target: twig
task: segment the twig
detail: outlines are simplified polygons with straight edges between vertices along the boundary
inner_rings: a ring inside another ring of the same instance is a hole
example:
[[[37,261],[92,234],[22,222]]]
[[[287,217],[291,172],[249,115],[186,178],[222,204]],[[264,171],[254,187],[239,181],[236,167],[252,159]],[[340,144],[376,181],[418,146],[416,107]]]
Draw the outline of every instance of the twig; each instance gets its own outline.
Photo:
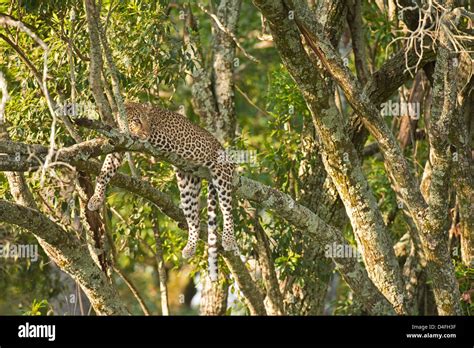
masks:
[[[258,106],[248,97],[248,95],[239,88],[238,85],[235,85],[236,90],[240,93],[249,104],[254,107],[260,112],[267,116],[270,116],[269,113]]]
[[[118,3],[114,5],[112,0],[110,3],[109,10],[107,14],[106,20],[105,21],[104,30],[104,34],[106,34],[109,25],[112,12],[119,6],[120,2],[116,2]]]
[[[146,316],[150,316],[151,314],[146,304],[139,293],[137,289],[131,281],[124,273],[124,272],[117,267],[113,266],[114,271],[119,275],[126,284],[138,302],[142,310]]]
[[[48,59],[49,49],[48,45],[31,30],[22,22],[14,19],[7,15],[2,14],[0,17],[0,26],[14,27],[25,33],[37,43],[43,50],[43,61],[42,90],[47,102],[48,108],[52,117],[51,131],[50,136],[50,144],[49,151],[44,163],[41,176],[40,185],[42,186],[44,182],[46,168],[51,159],[54,154],[57,117],[54,108],[54,103],[51,98],[47,85],[48,67]]]
[[[33,75],[38,83],[41,87],[42,89],[42,82],[41,75],[33,64],[26,56],[22,50],[12,41],[6,36],[0,33],[0,38],[1,38],[7,43],[16,51],[20,58],[28,67],[33,74]]]
[[[57,116],[55,110],[55,104],[51,97],[47,87],[48,69],[48,61],[49,47],[33,32],[20,21],[15,20],[11,17],[4,15],[0,15],[0,25],[7,26],[12,26],[17,28],[29,35],[44,51],[43,58],[43,72],[42,76],[20,48],[16,45],[7,37],[2,35],[2,38],[18,53],[20,57],[30,69],[38,82],[45,98],[46,99],[49,111],[52,116],[51,132],[50,137],[50,146],[48,155],[42,164],[42,168],[40,180],[40,185],[43,185],[45,177],[46,171],[54,154]],[[82,140],[78,132],[73,127],[69,120],[63,115],[61,119],[69,133],[77,142],[81,142]]]
[[[406,41],[405,52],[406,70],[414,77],[413,71],[417,71],[423,58],[425,48],[430,48],[434,50],[439,40],[440,35],[440,31],[444,32],[453,47],[453,52],[459,53],[462,52],[471,52],[462,44],[466,41],[470,41],[474,40],[473,36],[461,32],[455,27],[461,17],[469,18],[472,22],[474,15],[461,7],[450,11],[435,0],[427,0],[425,6],[412,6],[404,7],[396,0],[400,16],[406,11],[414,11],[418,10],[418,18],[419,16],[418,26],[415,30],[405,29],[409,31],[407,36],[396,38],[390,42],[386,49],[387,53],[389,47],[397,41]],[[412,49],[419,58],[414,65],[409,65],[408,60],[408,54]],[[426,39],[432,40],[427,47]]]
[[[219,29],[229,36],[234,42],[236,45],[242,52],[247,58],[256,63],[260,63],[260,61],[247,52],[246,51],[240,44],[234,34],[227,28],[222,24],[216,15],[210,12],[200,4],[198,4],[198,7],[205,13],[213,19]]]

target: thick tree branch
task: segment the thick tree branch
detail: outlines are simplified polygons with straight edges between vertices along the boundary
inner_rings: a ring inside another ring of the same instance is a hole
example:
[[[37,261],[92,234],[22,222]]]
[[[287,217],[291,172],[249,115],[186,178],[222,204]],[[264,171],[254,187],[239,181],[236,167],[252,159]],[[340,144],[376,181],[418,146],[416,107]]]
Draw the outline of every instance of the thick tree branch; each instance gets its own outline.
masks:
[[[89,36],[90,51],[89,55],[90,59],[89,70],[89,82],[91,91],[103,121],[109,124],[114,124],[114,119],[111,107],[104,94],[101,77],[103,66],[103,60],[100,42],[100,37],[94,13],[94,2],[90,0],[85,1],[86,14]]]
[[[256,244],[258,256],[258,260],[261,270],[266,292],[267,310],[270,315],[285,315],[282,292],[280,290],[280,286],[273,261],[270,247],[266,233],[259,220],[258,210],[257,209],[253,215],[254,227],[254,231],[257,242]]]
[[[362,171],[361,164],[354,147],[347,134],[345,121],[333,106],[334,100],[326,95],[327,89],[317,73],[318,65],[312,63],[301,43],[300,33],[296,24],[285,5],[280,1],[255,0],[254,2],[267,19],[275,42],[285,65],[302,92],[313,118],[313,122],[321,140],[324,166],[335,185],[349,216],[370,277],[392,304],[398,313],[406,313],[406,308],[404,304],[404,290],[401,273],[379,209]],[[296,20],[301,12],[297,9],[294,13]],[[303,6],[303,2],[299,2],[299,6]]]
[[[348,6],[347,22],[349,26],[351,33],[352,41],[352,45],[356,69],[358,78],[362,85],[365,85],[369,77],[369,71],[367,63],[367,59],[365,42],[365,38],[363,30],[362,15],[362,7],[361,0],[351,0]]]
[[[109,283],[105,273],[101,272],[85,245],[70,233],[65,234],[71,238],[62,240],[58,244],[56,239],[51,239],[59,229],[61,233],[67,233],[58,226],[39,212],[35,201],[28,187],[23,173],[8,171],[5,174],[9,182],[10,190],[17,204],[34,210],[42,218],[48,221],[55,228],[38,230],[33,226],[28,223],[26,218],[26,223],[29,227],[22,225],[18,225],[30,230],[50,259],[77,281],[84,290],[98,314],[124,314],[129,312],[127,310],[119,300],[113,286]],[[5,127],[0,127],[0,139],[9,139],[9,134],[6,132]],[[49,151],[48,147],[43,147],[43,154],[47,155]],[[14,156],[8,156],[9,159]]]
[[[242,198],[256,202],[266,208],[274,210],[291,223],[306,232],[321,245],[328,245],[334,243],[341,245],[347,244],[340,231],[333,228],[325,223],[307,208],[296,203],[290,196],[250,179],[243,177],[239,177],[234,179],[236,194]],[[208,178],[209,174],[206,169],[198,167],[194,164],[185,162],[174,156],[168,156],[145,144],[117,131],[106,125],[95,122],[89,122],[88,126],[94,125],[108,135],[111,140],[99,139],[94,139],[66,148],[57,151],[57,160],[73,164],[88,161],[93,157],[118,151],[141,151],[160,157],[181,168],[185,168],[200,177]],[[390,307],[385,299],[373,285],[367,276],[365,269],[354,258],[341,258],[334,261],[348,283],[355,292],[365,299],[368,311],[374,314],[391,313]],[[0,170],[11,170],[26,171],[36,164],[32,159],[28,159],[28,153],[34,153],[39,159],[43,157],[47,149],[40,145],[27,145],[19,143],[0,141],[0,153],[10,153],[9,158],[0,160]],[[229,267],[238,272],[242,271],[242,290],[248,288],[253,282],[245,284],[245,276],[248,272],[243,265],[239,266],[238,262],[225,253],[226,260],[236,261]],[[14,156],[16,152],[20,153],[20,161],[14,161]],[[254,306],[255,308],[259,306],[256,299]],[[249,292],[256,293],[255,289]]]
[[[430,221],[430,211],[420,192],[417,183],[395,138],[384,121],[379,114],[377,108],[371,103],[366,94],[360,92],[362,88],[344,65],[341,59],[329,42],[322,36],[320,29],[309,31],[302,18],[297,16],[296,21],[300,30],[309,41],[311,46],[325,66],[344,91],[349,102],[356,112],[361,116],[365,126],[378,142],[385,159],[386,168],[394,182],[401,188],[399,193],[409,209],[421,232],[421,240],[426,253],[431,253],[431,259],[433,266],[428,268],[432,270],[431,277],[436,278],[441,274],[436,271],[434,264],[438,264],[445,259],[446,250],[438,250],[437,254],[430,251],[440,242],[432,233],[435,228]],[[447,270],[443,273],[445,279],[450,278],[449,282],[451,293],[449,301],[442,301],[441,298],[447,299],[448,294],[440,289],[437,297],[439,314],[459,314],[459,308],[456,304],[459,297],[455,298],[458,290],[452,285],[456,284],[453,272]]]
[[[2,200],[0,200],[0,220],[26,229],[42,240],[41,244],[44,250],[61,269],[72,276],[79,284],[90,300],[93,307],[98,314],[107,315],[123,315],[128,314],[128,311],[118,299],[114,289],[109,285],[105,276],[92,260],[88,253],[74,236],[74,234],[64,230],[52,221],[36,210]]]
[[[307,207],[327,222],[340,229],[348,221],[341,201],[334,205],[333,194],[338,198],[336,190],[325,170],[320,154],[320,148],[315,138],[314,123],[310,120],[304,120],[304,145],[302,150],[304,157],[301,161],[298,175],[301,182],[298,197],[301,204]],[[295,284],[296,277],[288,277],[285,281],[285,288],[292,290],[285,292],[286,312],[308,315],[320,315],[324,313],[325,301],[330,280],[334,270],[334,263],[325,254],[324,246],[319,245],[313,240],[304,235],[300,237],[300,231],[294,240],[301,244],[302,250],[302,263],[309,266],[300,268],[300,274],[307,279],[303,288]],[[332,43],[337,44],[340,40],[344,26],[347,9],[347,1],[341,0],[326,2],[318,2],[317,7],[311,10],[313,16],[319,18],[328,38]],[[322,76],[328,84],[326,96],[332,99],[337,87],[330,78],[329,73]]]
[[[213,58],[214,88],[214,94],[218,110],[217,118],[212,120],[212,132],[221,142],[232,141],[235,136],[236,122],[234,92],[234,61],[236,44],[233,38],[237,30],[237,26],[240,12],[241,0],[221,0],[217,10],[216,19],[225,25],[226,31],[221,30],[217,24],[214,29]]]
[[[212,130],[214,120],[218,119],[218,113],[219,113],[212,87],[211,73],[206,70],[205,64],[200,47],[199,33],[198,32],[197,24],[192,13],[190,6],[187,7],[186,25],[184,29],[184,40],[186,44],[188,53],[189,53],[194,64],[191,72],[192,78],[192,82],[191,87],[193,96],[192,101],[193,107],[196,112],[204,122],[206,130]]]

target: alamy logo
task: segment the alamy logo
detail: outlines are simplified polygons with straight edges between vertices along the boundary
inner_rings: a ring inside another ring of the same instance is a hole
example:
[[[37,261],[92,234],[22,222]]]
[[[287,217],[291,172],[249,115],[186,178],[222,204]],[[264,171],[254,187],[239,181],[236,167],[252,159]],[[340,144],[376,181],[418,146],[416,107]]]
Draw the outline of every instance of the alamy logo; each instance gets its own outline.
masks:
[[[362,255],[357,249],[350,245],[346,244],[338,244],[334,242],[334,243],[325,245],[325,256],[328,258],[357,258],[360,263],[362,260]]]
[[[38,260],[38,244],[14,244],[8,243],[6,244],[0,244],[0,258],[11,258],[15,259],[22,258],[27,258],[34,262]]]
[[[240,164],[247,163],[251,165],[256,165],[257,161],[257,154],[256,150],[243,150],[231,149],[227,149],[224,151],[220,151],[218,161],[223,162],[230,162],[236,164]]]
[[[393,116],[397,117],[402,116],[409,116],[414,119],[419,119],[420,115],[420,103],[414,102],[392,102],[390,99],[389,101],[381,104],[381,112],[382,116]]]
[[[18,326],[18,338],[48,338],[48,341],[55,341],[55,325],[43,325],[29,324],[27,321],[26,324]]]
[[[91,102],[81,103],[76,103],[65,102],[57,104],[55,108],[56,115],[68,116],[72,118],[79,117],[89,116],[94,114],[94,106]]]

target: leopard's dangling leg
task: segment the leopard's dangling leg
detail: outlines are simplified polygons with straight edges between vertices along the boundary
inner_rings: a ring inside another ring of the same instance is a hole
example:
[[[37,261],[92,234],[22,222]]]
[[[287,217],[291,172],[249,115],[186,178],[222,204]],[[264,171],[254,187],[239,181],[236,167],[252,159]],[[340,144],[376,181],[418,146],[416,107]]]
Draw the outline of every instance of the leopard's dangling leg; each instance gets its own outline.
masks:
[[[218,277],[217,240],[217,217],[216,213],[217,205],[217,192],[212,182],[208,182],[207,215],[208,213],[208,270],[211,281],[217,281]]]
[[[237,256],[239,253],[239,249],[234,234],[234,225],[232,211],[232,200],[233,186],[232,181],[234,169],[234,165],[228,161],[217,165],[211,170],[212,178],[212,183],[218,193],[219,206],[223,216],[223,221],[222,246],[225,251],[233,251]]]
[[[103,203],[105,199],[106,187],[112,178],[116,173],[122,162],[123,157],[121,153],[112,153],[107,155],[103,164],[99,175],[96,180],[96,184],[93,196],[89,200],[87,207],[89,210],[94,211],[100,208]]]
[[[181,202],[181,207],[184,213],[188,226],[189,234],[187,243],[182,251],[182,255],[184,258],[188,258],[194,255],[196,250],[197,242],[199,238],[200,223],[199,214],[199,196],[201,185],[201,179],[192,175],[191,173],[184,172],[177,169],[176,171],[176,175],[180,192]]]

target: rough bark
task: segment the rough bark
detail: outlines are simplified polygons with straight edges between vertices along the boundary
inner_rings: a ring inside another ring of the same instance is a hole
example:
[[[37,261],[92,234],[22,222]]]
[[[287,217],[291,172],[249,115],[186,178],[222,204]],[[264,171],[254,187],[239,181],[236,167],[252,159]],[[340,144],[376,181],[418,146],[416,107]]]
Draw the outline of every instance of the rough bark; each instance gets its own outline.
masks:
[[[421,240],[423,245],[429,274],[432,279],[432,286],[438,309],[439,315],[462,314],[459,301],[460,294],[451,259],[448,243],[449,202],[448,197],[448,187],[453,157],[449,142],[449,133],[452,128],[454,118],[459,109],[457,105],[457,89],[456,76],[457,70],[453,66],[447,39],[444,33],[441,33],[440,48],[439,47],[433,81],[433,98],[430,127],[428,129],[430,148],[431,180],[430,179],[427,201],[429,208],[427,216],[427,230],[429,237],[422,233]]]
[[[357,153],[345,130],[347,126],[335,107],[330,104],[335,102],[324,95],[326,90],[315,72],[315,67],[305,52],[300,40],[299,31],[295,21],[288,16],[288,10],[281,1],[253,1],[268,20],[274,40],[282,58],[283,62],[301,90],[313,117],[313,121],[320,137],[322,145],[324,166],[335,185],[345,205],[347,214],[351,220],[367,269],[371,279],[392,304],[398,313],[405,314],[406,310],[404,303],[404,289],[400,270],[390,241],[386,232],[382,217],[372,193],[363,174]],[[295,18],[303,13],[296,9]],[[300,1],[299,6],[303,6]]]
[[[195,110],[204,122],[205,128],[223,143],[232,141],[235,137],[236,123],[234,90],[235,40],[240,10],[241,0],[221,0],[217,10],[217,15],[211,14],[202,7],[200,8],[213,18],[214,39],[212,48],[213,56],[213,68],[206,69],[202,54],[200,50],[201,45],[199,39],[197,25],[189,6],[187,10],[187,28],[185,28],[185,41],[194,64],[192,72],[192,103]],[[214,284],[203,277],[203,294],[201,302],[201,313],[207,315],[223,315],[226,311],[228,285],[227,281]],[[234,265],[230,268],[240,273],[233,273],[237,280],[247,285],[243,292],[245,297],[259,291],[247,275],[246,268],[240,267],[242,262],[236,259],[230,259],[226,260]],[[258,296],[251,301],[247,301],[252,307],[251,311],[265,313],[256,302]]]
[[[359,81],[364,85],[367,81],[369,77],[369,70],[367,64],[367,59],[363,28],[362,17],[362,7],[361,0],[351,0],[348,5],[347,23],[348,23],[351,32],[353,53],[354,53],[355,65]]]
[[[460,68],[458,83],[458,102],[462,106],[462,110],[456,114],[453,129],[457,130],[451,133],[450,138],[456,149],[453,155],[452,171],[453,175],[452,180],[458,198],[459,212],[459,226],[461,237],[461,256],[463,264],[469,267],[474,267],[474,158],[471,145],[472,141],[472,128],[470,124],[474,118],[474,94],[472,91],[472,86],[474,82],[470,75],[471,71],[471,60],[469,54],[461,54],[459,58]]]
[[[430,221],[432,211],[423,199],[412,174],[398,144],[374,105],[370,103],[366,95],[360,92],[361,88],[353,77],[343,65],[341,59],[319,31],[309,31],[300,20],[299,27],[313,44],[313,48],[323,62],[325,67],[332,75],[344,91],[349,102],[354,109],[362,117],[364,124],[372,135],[376,138],[384,155],[386,168],[391,178],[400,188],[399,194],[407,205],[421,233],[421,240],[425,253],[431,253],[432,266],[428,265],[431,278],[438,278],[445,281],[450,290],[449,294],[441,289],[443,285],[434,290],[439,292],[436,296],[439,314],[459,314],[458,296],[459,292],[454,274],[449,268],[452,267],[450,262],[445,262],[449,257],[440,240],[433,236],[433,232],[436,228]],[[442,265],[444,269],[436,268],[435,264]],[[431,251],[437,249],[435,253]]]
[[[187,51],[190,55],[193,61],[194,66],[191,72],[192,80],[191,84],[193,109],[200,117],[204,122],[206,128],[212,130],[212,120],[218,118],[218,109],[213,92],[211,76],[212,76],[212,70],[208,71],[206,68],[202,53],[200,49],[201,45],[199,38],[199,34],[197,25],[190,8],[188,6],[187,11],[187,23],[186,23],[184,40],[187,46]]]
[[[95,5],[90,6],[90,3],[94,3],[94,0],[86,0],[86,11],[92,12],[92,16],[94,19],[90,24],[95,25],[98,30],[100,41],[107,64],[107,70],[110,76],[111,80],[112,93],[114,98],[114,105],[118,112],[116,115],[115,119],[121,131],[128,134],[128,123],[123,98],[121,94],[118,74],[119,76],[118,70],[113,59],[112,54],[104,28],[100,23],[100,15]],[[108,84],[107,83],[104,76],[104,84]]]
[[[136,150],[140,149],[159,158],[164,154],[149,146],[138,141],[134,141],[126,135],[122,134],[103,124],[104,128],[110,130],[112,135],[119,146],[115,148],[109,140],[97,139],[72,146],[71,148],[58,150],[56,160],[74,165],[89,170],[96,170],[89,160],[93,157],[114,152]],[[38,159],[43,160],[47,153],[48,149],[41,145],[29,145],[7,141],[0,141],[0,151],[11,154],[9,157],[0,161],[0,170],[28,171],[38,168],[38,162],[29,158],[29,154],[34,154]],[[182,212],[173,202],[172,198],[156,190],[149,183],[118,174],[117,183],[146,198],[158,205],[165,214],[176,220],[181,227],[187,226]],[[227,257],[226,261],[232,265],[233,274],[237,281],[246,285],[240,288],[245,296],[250,296],[259,290],[252,281],[247,269],[240,258]],[[209,179],[209,172],[203,168],[196,168],[195,164],[184,162],[178,158],[171,156],[170,162],[185,170],[190,171],[199,176]],[[20,162],[14,159],[16,153],[21,153]],[[254,311],[261,315],[266,312]],[[201,226],[202,231],[207,230]],[[249,288],[249,294],[245,293]],[[263,308],[263,296],[261,305]],[[145,150],[146,146],[150,150]],[[256,309],[259,304],[255,304]],[[97,164],[97,168],[101,167]]]
[[[304,157],[300,164],[299,180],[301,180],[299,201],[323,219],[326,223],[330,223],[337,228],[342,227],[348,220],[341,203],[338,210],[331,201],[327,206],[320,203],[333,193],[331,179],[328,180],[320,154],[320,150],[315,137],[314,124],[309,120],[305,120],[304,143],[302,150]],[[286,301],[289,312],[304,315],[319,315],[323,314],[326,295],[330,278],[334,270],[334,263],[325,254],[324,246],[316,244],[312,239],[304,236],[301,240],[302,250],[302,262],[305,266],[300,271],[306,279],[304,288],[292,283],[292,279],[288,279],[285,288],[291,287],[292,291],[286,291]],[[345,15],[347,11],[346,1],[332,1],[330,2],[320,2],[313,14],[318,14],[321,19],[324,32],[332,43],[336,45],[339,41],[344,25]],[[329,92],[326,96],[334,95],[335,85],[326,74],[324,77],[328,84]]]
[[[82,245],[80,241],[76,239],[72,233],[64,230],[37,210],[2,200],[0,200],[0,220],[29,230],[40,242],[42,247],[47,254],[61,269],[67,273],[80,284],[82,289],[89,299],[96,313],[100,315],[127,315],[128,311],[118,298],[115,289],[109,284],[105,275],[95,264],[89,255],[88,251]]]
[[[401,116],[399,128],[399,132],[397,138],[399,142],[402,149],[404,149],[409,145],[414,145],[416,140],[416,131],[418,123],[418,119],[419,115],[406,114],[408,115],[399,115]],[[425,89],[423,86],[423,81],[426,79],[424,75],[423,71],[419,71],[416,76],[407,101],[411,106],[413,102],[419,105],[423,105],[423,100],[425,96]],[[420,106],[420,114],[422,112]]]
[[[305,141],[302,151],[305,155],[305,159],[300,164],[300,170],[299,177],[301,181],[299,202],[314,212],[323,220],[339,229],[348,221],[342,202],[338,201],[337,192],[324,169],[319,147],[311,134]],[[324,305],[330,277],[334,269],[334,263],[325,254],[324,246],[319,244],[303,235],[301,241],[303,249],[302,262],[308,266],[300,271],[308,278],[303,288],[299,289],[298,294],[289,293],[296,299],[288,303],[291,312],[307,315],[321,315],[324,311]],[[314,130],[312,122],[308,122],[308,127],[312,134]]]
[[[330,178],[326,178],[327,175],[324,169],[320,156],[312,156],[311,161],[316,162],[311,165],[311,173],[302,173],[302,178],[308,177],[310,180],[301,188],[308,192],[302,192],[301,202],[313,211],[325,221],[332,224],[337,228],[341,228],[347,222],[347,216],[344,207],[336,189]],[[379,105],[389,97],[405,82],[410,78],[410,74],[405,70],[405,57],[403,52],[399,52],[385,62],[381,68],[371,75],[364,88],[364,92],[375,105]],[[363,146],[368,138],[368,133],[361,123],[360,119],[356,113],[352,113],[350,116],[348,131],[359,155],[365,157],[370,155]],[[434,60],[434,55],[432,51],[428,51],[420,64],[421,67]],[[409,52],[408,57],[409,64],[413,64],[416,58],[413,52]],[[370,152],[379,152],[378,144],[375,141],[370,148]],[[319,153],[318,144],[309,144],[315,148],[312,151]],[[302,162],[302,167],[307,166]],[[320,267],[320,272],[324,272]],[[306,151],[304,147],[302,151]]]
[[[262,208],[271,209],[279,214],[279,216],[304,232],[319,245],[330,245],[334,243],[344,247],[349,247],[343,236],[341,231],[327,224],[323,221],[315,214],[307,208],[297,203],[288,195],[276,190],[244,177],[240,177],[237,185],[236,194],[241,197],[260,204]],[[389,314],[393,313],[393,309],[389,306],[387,301],[380,293],[374,285],[369,279],[366,271],[363,266],[359,264],[355,258],[331,258],[347,283],[355,293],[363,299],[365,308],[369,313],[376,314]]]
[[[79,195],[81,216],[86,232],[86,239],[89,251],[95,262],[109,278],[110,274],[109,263],[104,246],[105,238],[105,231],[103,223],[98,212],[94,212],[87,209],[87,198],[93,195],[94,189],[91,178],[87,173],[79,172],[78,174],[77,187],[83,194]]]
[[[257,242],[256,246],[258,257],[258,261],[261,269],[262,277],[266,292],[266,299],[265,303],[268,315],[281,315],[285,314],[282,294],[280,290],[280,285],[275,270],[271,253],[271,251],[267,236],[259,220],[258,213],[256,210],[254,218],[254,230]]]
[[[114,116],[113,118],[111,107],[106,98],[102,84],[101,76],[103,67],[103,60],[101,50],[99,32],[96,23],[94,13],[94,8],[95,6],[93,0],[86,0],[85,3],[87,24],[88,24],[90,50],[89,81],[92,94],[97,105],[100,114],[105,122],[109,124],[114,124]]]
[[[0,209],[1,213],[7,215],[9,220],[0,218],[0,220],[12,223],[25,228],[31,232],[51,260],[61,269],[67,273],[80,284],[97,314],[110,315],[119,315],[128,314],[128,311],[118,298],[115,290],[108,280],[107,276],[97,265],[83,242],[77,239],[40,213],[32,194],[29,189],[23,173],[19,172],[7,171],[5,174],[9,183],[11,193],[17,204],[1,201],[6,205],[5,209]],[[30,223],[27,216],[23,216],[17,219],[8,212],[12,211],[21,215],[22,208],[31,210],[36,222]],[[0,139],[9,139],[8,133],[1,127]],[[42,150],[47,154],[48,150],[46,147]]]
[[[212,132],[222,143],[234,139],[235,136],[236,122],[234,92],[234,79],[233,74],[234,70],[235,46],[234,39],[216,25],[214,27],[214,45],[213,50],[214,56],[213,61],[214,83],[214,94],[218,110],[214,119],[208,120],[207,125],[211,128]],[[221,0],[217,10],[217,17],[230,33],[236,34],[240,10],[241,0]]]
[[[244,263],[240,261],[240,257],[235,255],[231,252],[222,252],[226,263],[233,275],[238,275],[235,280],[239,288],[244,295],[244,300],[252,315],[258,315],[263,316],[267,314],[264,304],[264,297],[261,291],[255,284]]]
[[[221,282],[213,282],[207,277],[203,277],[202,282],[201,298],[200,307],[200,314],[208,316],[221,316],[226,314],[228,293],[228,285],[223,283],[221,276]]]

